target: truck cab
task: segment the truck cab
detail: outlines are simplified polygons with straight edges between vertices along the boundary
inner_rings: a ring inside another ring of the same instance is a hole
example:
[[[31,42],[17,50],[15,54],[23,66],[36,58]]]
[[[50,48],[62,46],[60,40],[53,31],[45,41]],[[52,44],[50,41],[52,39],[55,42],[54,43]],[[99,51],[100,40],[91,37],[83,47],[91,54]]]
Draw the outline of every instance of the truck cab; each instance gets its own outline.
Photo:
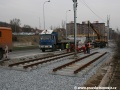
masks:
[[[40,35],[39,48],[44,52],[46,51],[44,50],[50,49],[54,50],[55,48],[55,46],[57,42],[57,37],[56,39],[57,33],[55,32],[52,31],[54,30],[47,30],[43,31]]]

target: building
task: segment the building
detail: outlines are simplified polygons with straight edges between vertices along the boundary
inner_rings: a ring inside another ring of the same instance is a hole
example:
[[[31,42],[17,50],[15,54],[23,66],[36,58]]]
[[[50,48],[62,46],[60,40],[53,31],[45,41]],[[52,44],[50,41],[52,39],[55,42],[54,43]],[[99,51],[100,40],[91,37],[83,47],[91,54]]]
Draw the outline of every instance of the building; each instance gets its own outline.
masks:
[[[88,26],[88,22],[84,22],[86,21],[82,22],[82,24],[78,23],[77,24],[77,35],[80,36],[84,36],[88,37],[88,32],[90,37],[90,38],[94,39],[92,38],[96,39],[97,37],[96,33],[92,30],[92,28]],[[104,36],[103,39],[105,36],[106,33],[105,28],[105,23],[100,23],[97,21],[93,23],[91,23],[94,27],[100,34],[101,35],[103,35]],[[67,34],[70,35],[74,35],[74,22],[71,22],[66,24]]]
[[[109,28],[109,40],[112,40],[114,36],[114,32],[115,33],[113,29],[112,31],[112,28]]]
[[[114,39],[115,38],[114,34],[115,36],[115,32],[111,27],[110,29],[107,25],[105,28],[105,30],[107,33],[107,39],[110,40]]]
[[[66,24],[67,35],[74,35],[74,22],[71,22],[69,23]],[[77,23],[77,33],[80,34],[80,23]]]

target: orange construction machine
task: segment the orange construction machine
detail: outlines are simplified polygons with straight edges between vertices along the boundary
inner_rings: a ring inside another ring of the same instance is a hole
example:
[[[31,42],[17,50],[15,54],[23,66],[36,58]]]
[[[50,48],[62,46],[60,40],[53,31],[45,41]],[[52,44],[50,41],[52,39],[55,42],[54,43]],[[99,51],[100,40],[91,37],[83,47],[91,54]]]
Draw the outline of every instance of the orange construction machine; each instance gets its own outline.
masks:
[[[97,38],[94,42],[94,47],[105,47],[108,42],[106,41],[108,40],[106,40],[104,35],[100,34],[98,30],[94,28],[94,27],[88,20],[88,27],[89,25],[96,34],[97,34]]]
[[[0,61],[2,59],[4,54],[9,51],[12,51],[12,29],[10,28],[4,27],[0,27]]]

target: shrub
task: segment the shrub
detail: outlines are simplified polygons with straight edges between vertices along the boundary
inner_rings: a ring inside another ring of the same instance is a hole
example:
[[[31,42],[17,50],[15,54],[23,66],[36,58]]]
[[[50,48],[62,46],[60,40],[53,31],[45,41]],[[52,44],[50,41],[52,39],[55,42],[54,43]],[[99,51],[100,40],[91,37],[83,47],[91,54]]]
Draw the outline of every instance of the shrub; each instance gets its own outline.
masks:
[[[116,35],[115,40],[114,38],[115,44],[115,50],[114,48],[115,52],[113,57],[115,58],[113,59],[120,59],[120,35],[119,31]]]

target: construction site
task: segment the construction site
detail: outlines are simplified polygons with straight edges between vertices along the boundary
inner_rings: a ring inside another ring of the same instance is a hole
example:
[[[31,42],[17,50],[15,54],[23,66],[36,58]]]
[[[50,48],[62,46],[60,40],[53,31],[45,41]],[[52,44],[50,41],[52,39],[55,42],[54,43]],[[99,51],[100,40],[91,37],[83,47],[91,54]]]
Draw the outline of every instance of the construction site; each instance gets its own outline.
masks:
[[[77,16],[78,4],[77,0],[72,0],[73,8],[73,13],[74,17],[71,19],[74,21],[67,22],[67,12],[72,10],[66,10],[66,19],[65,23],[61,22],[63,27],[52,28],[50,29],[46,29],[45,18],[45,9],[44,7],[45,3],[50,2],[50,0],[43,2],[43,25],[44,29],[40,29],[40,16],[39,19],[39,29],[30,27],[29,25],[25,25],[22,27],[20,27],[20,20],[14,19],[10,21],[10,24],[4,23],[0,24],[0,90],[120,90],[120,54],[119,56],[120,50],[120,32],[118,28],[116,31],[110,28],[110,16],[107,16],[107,23],[97,20],[93,22],[89,20],[78,23],[77,20],[79,17]],[[89,7],[84,0],[80,1],[88,8],[98,17]],[[18,23],[14,22],[18,20]],[[51,12],[49,15],[50,16]]]

